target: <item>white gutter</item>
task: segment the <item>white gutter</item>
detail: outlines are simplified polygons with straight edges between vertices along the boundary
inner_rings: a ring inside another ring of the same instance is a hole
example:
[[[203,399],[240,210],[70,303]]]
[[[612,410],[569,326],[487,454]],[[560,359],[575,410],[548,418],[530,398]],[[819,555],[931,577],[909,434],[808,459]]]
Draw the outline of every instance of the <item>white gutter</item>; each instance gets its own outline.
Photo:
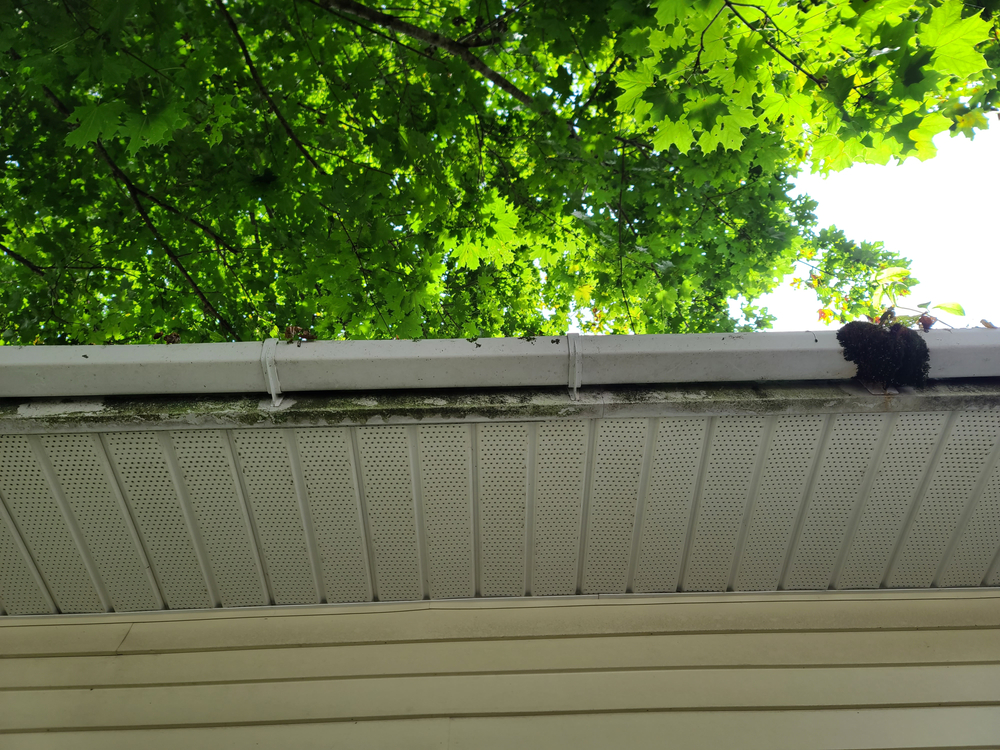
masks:
[[[854,364],[845,360],[834,332],[783,333],[536,337],[533,341],[521,339],[386,341],[315,341],[296,346],[273,339],[263,342],[172,345],[0,347],[0,397],[59,397],[156,394],[271,393],[276,402],[282,392],[441,388],[536,387],[629,384],[851,379],[857,371]],[[1000,377],[1000,332],[981,328],[923,333],[930,352],[930,378]]]

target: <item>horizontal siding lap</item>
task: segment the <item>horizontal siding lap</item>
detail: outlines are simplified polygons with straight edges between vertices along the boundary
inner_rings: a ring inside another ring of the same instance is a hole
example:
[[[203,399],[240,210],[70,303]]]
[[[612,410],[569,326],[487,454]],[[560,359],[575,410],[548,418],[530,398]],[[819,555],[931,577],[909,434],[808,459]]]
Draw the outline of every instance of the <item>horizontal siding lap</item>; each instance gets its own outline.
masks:
[[[332,747],[365,750],[404,747],[408,750],[507,750],[511,748],[571,748],[575,750],[605,750],[616,747],[663,748],[665,736],[686,750],[714,750],[735,746],[734,737],[742,750],[858,750],[876,747],[896,750],[976,748],[982,750],[996,747],[996,728],[1000,723],[1000,710],[994,706],[857,710],[643,712],[562,716],[491,717],[353,722],[327,722],[229,727],[10,734],[3,736],[5,750],[48,750],[68,748],[75,750],[176,750],[215,750],[220,747],[257,747],[326,750]]]
[[[893,593],[878,599],[871,594],[822,596],[786,594],[780,598],[671,600],[643,599],[557,600],[543,606],[531,601],[507,604],[478,600],[439,606],[429,603],[402,607],[391,604],[300,614],[277,608],[251,612],[139,615],[132,620],[120,614],[94,618],[84,623],[47,620],[34,625],[22,620],[0,620],[0,656],[90,653],[145,653],[405,642],[687,633],[714,633],[965,628],[1000,628],[1000,595],[982,590],[962,595],[941,594],[909,597]]]
[[[1000,663],[1000,630],[979,630],[823,632],[600,637],[410,643],[102,656],[39,657],[18,659],[16,668],[0,670],[0,690],[23,688],[78,688],[368,677],[407,676],[434,674],[468,674],[748,667],[856,666]]]
[[[990,704],[1000,706],[1000,665],[951,665],[936,667],[828,668],[659,671],[619,671],[546,674],[501,674],[333,680],[160,687],[13,691],[0,691],[0,731],[16,731],[183,725],[246,724],[264,720],[274,722],[446,716],[507,715],[691,709],[772,709],[840,707],[873,707]]]

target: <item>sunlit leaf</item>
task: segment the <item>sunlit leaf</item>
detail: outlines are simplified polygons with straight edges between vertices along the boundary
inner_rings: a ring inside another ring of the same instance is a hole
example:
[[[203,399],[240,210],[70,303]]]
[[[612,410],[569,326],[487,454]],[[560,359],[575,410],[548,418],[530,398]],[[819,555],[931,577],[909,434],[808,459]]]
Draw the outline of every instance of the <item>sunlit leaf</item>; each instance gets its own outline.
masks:
[[[964,317],[966,314],[962,305],[955,303],[940,303],[933,306],[933,309],[937,309],[955,315]]]

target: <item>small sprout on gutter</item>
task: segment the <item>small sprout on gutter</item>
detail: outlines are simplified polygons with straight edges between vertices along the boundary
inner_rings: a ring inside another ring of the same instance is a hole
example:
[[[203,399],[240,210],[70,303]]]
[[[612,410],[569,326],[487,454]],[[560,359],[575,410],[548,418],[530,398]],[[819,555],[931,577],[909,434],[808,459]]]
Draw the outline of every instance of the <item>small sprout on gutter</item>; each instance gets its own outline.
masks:
[[[302,341],[311,341],[316,339],[316,334],[299,326],[289,325],[284,332],[286,343],[291,344],[294,340],[297,346],[301,346]]]

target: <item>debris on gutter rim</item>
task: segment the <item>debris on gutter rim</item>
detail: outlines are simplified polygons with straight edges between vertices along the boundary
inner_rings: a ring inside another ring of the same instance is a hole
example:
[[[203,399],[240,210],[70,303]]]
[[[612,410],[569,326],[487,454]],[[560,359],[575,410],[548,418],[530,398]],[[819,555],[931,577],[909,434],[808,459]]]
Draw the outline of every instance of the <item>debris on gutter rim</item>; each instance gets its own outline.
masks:
[[[854,321],[843,326],[837,333],[837,339],[843,347],[845,359],[857,365],[857,378],[871,390],[867,383],[878,384],[882,389],[895,388],[899,386],[925,386],[930,368],[930,356],[928,347],[920,333],[897,323],[889,327],[861,321]]]

